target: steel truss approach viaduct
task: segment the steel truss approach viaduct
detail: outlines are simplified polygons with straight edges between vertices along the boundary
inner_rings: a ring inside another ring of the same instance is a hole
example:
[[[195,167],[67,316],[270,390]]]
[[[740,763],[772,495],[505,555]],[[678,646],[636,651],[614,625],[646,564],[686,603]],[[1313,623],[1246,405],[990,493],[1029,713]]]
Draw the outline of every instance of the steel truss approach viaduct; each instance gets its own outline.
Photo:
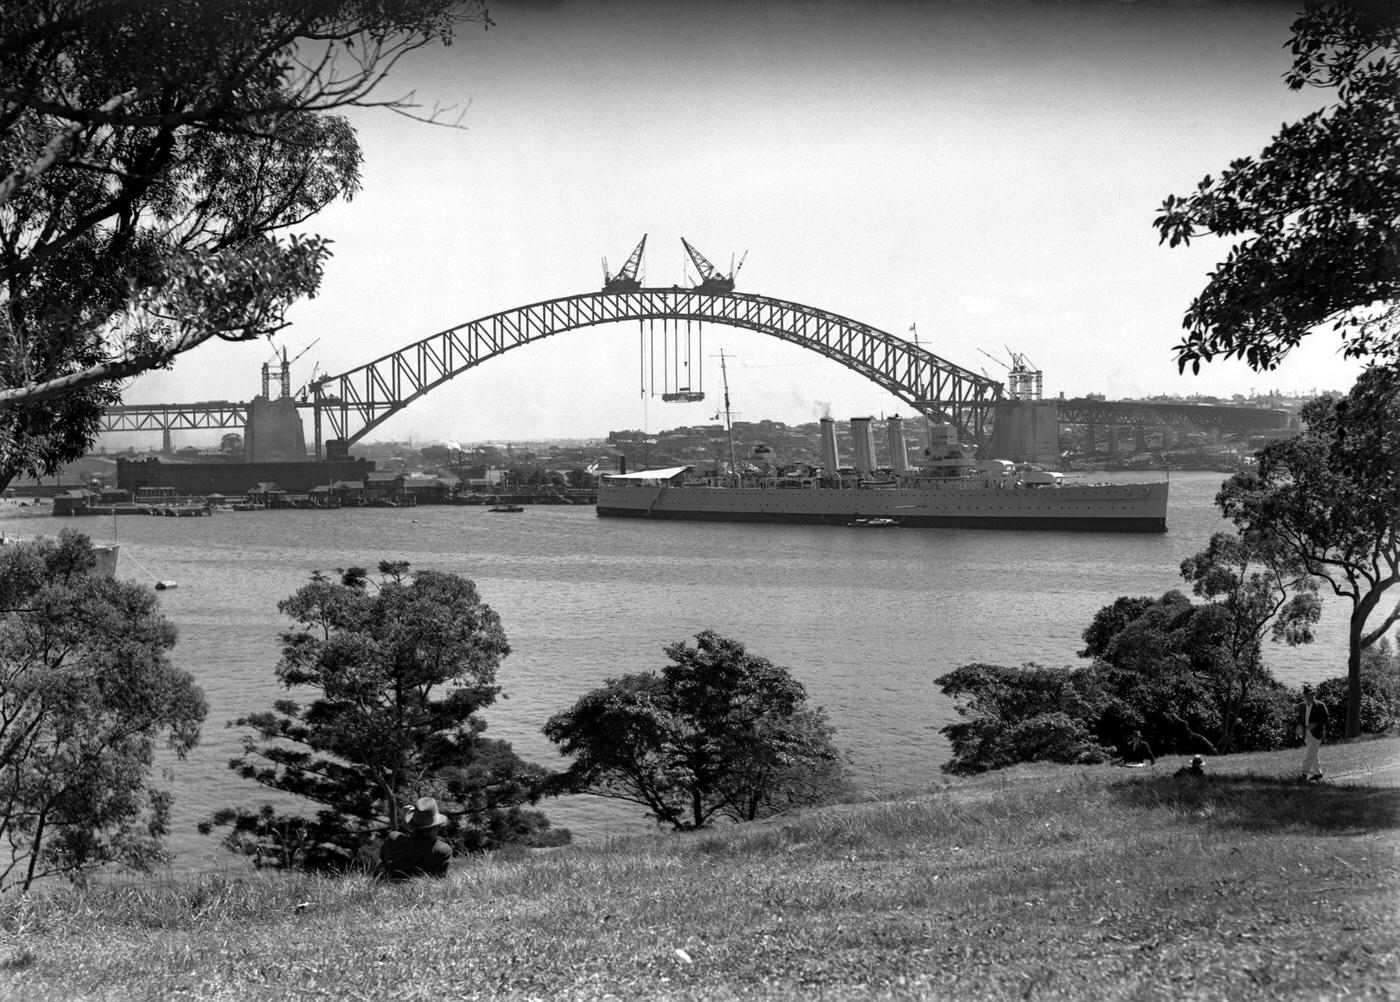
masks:
[[[437,333],[345,373],[324,377],[311,384],[312,401],[299,406],[313,408],[316,457],[323,458],[323,443],[339,453],[407,405],[466,370],[510,350],[568,330],[627,321],[682,320],[707,322],[761,332],[818,353],[862,374],[931,419],[955,422],[961,434],[979,444],[985,441],[995,403],[1003,397],[1002,383],[948,362],[899,337],[824,310],[760,295],[671,287],[581,294],[509,309]]]

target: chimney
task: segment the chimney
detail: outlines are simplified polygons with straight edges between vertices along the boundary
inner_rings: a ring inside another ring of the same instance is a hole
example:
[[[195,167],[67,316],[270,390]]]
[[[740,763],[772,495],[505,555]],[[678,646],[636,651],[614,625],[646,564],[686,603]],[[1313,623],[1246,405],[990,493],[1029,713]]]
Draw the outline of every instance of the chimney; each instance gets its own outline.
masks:
[[[832,418],[825,417],[820,419],[820,442],[822,463],[826,477],[837,477],[839,466],[835,424]]]
[[[902,418],[896,415],[889,417],[887,425],[887,434],[891,458],[891,470],[897,475],[902,475],[911,472],[911,467],[907,455],[907,447],[904,435]]]
[[[851,418],[851,433],[853,441],[854,465],[859,473],[868,475],[876,471],[872,421],[871,417]]]

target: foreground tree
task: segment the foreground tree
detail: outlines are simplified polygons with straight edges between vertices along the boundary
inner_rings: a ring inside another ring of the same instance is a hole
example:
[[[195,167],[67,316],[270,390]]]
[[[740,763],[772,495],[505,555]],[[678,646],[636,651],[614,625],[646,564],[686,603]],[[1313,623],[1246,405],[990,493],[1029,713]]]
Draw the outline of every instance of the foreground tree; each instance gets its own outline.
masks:
[[[333,0],[16,0],[0,20],[0,489],[18,473],[47,474],[89,446],[102,410],[118,401],[120,380],[157,367],[212,338],[246,341],[277,330],[290,303],[316,293],[329,249],[325,239],[285,234],[335,200],[358,190],[360,156],[353,128],[333,110],[374,103],[371,96],[400,57],[429,43],[450,41],[455,24],[487,18],[480,1],[404,0],[391,4]],[[378,102],[408,113],[408,100]]]
[[[1215,652],[1209,660],[1207,682],[1213,692],[1220,719],[1219,732],[1214,745],[1223,753],[1232,750],[1234,733],[1253,694],[1259,686],[1277,686],[1273,676],[1263,664],[1262,652],[1265,636],[1292,646],[1313,642],[1312,629],[1320,617],[1316,580],[1304,570],[1296,555],[1286,549],[1260,548],[1257,538],[1253,546],[1231,533],[1213,534],[1206,549],[1182,562],[1181,575],[1191,584],[1194,594],[1208,600]]]
[[[1400,599],[1386,612],[1382,605],[1388,591],[1400,583],[1400,424],[1400,377],[1381,368],[1366,370],[1345,398],[1323,397],[1304,406],[1301,415],[1307,430],[1295,438],[1270,443],[1259,452],[1257,470],[1238,473],[1225,483],[1216,500],[1224,513],[1239,527],[1246,542],[1286,555],[1305,571],[1323,581],[1353,605],[1348,628],[1348,692],[1345,736],[1354,737],[1361,732],[1361,654],[1400,619]]]
[[[560,788],[644,805],[658,822],[679,830],[703,829],[720,816],[747,822],[795,807],[830,802],[849,793],[844,757],[833,744],[833,731],[821,709],[807,706],[805,690],[786,669],[748,653],[742,644],[707,630],[696,635],[694,648],[681,641],[664,648],[672,662],[661,670],[613,678],[546,722],[542,732],[575,761],[556,784]]]
[[[546,771],[521,761],[506,742],[484,738],[485,723],[478,715],[501,692],[494,676],[509,647],[497,613],[481,601],[471,580],[431,570],[408,574],[408,564],[383,562],[377,586],[360,567],[344,571],[338,583],[317,571],[310,582],[278,606],[301,627],[285,634],[276,676],[289,689],[309,688],[318,694],[308,703],[280,699],[271,710],[235,721],[255,731],[230,767],[245,778],[320,805],[315,819],[266,805],[257,810],[233,808],[220,811],[200,827],[205,833],[226,825],[225,845],[264,866],[326,870],[350,868],[371,840],[401,826],[403,805],[433,795],[450,821],[441,833],[460,850],[473,851],[513,843],[533,845],[567,842],[568,831],[550,832],[544,815],[521,807],[536,800]]]
[[[1206,234],[1241,238],[1185,313],[1186,338],[1175,348],[1179,368],[1197,370],[1218,355],[1242,358],[1255,370],[1271,369],[1314,328],[1329,323],[1341,334],[1346,354],[1400,367],[1400,153],[1400,8],[1391,0],[1310,0],[1292,27],[1292,67],[1285,77],[1289,89],[1324,88],[1336,94],[1334,103],[1281,130],[1258,158],[1237,158],[1216,179],[1208,175],[1190,196],[1168,196],[1154,223],[1163,241],[1174,247]]]
[[[176,641],[174,627],[160,615],[153,591],[97,573],[95,556],[88,537],[66,532],[57,540],[0,546],[0,728],[0,838],[6,848],[0,861],[0,889],[27,889],[40,878],[59,874],[75,881],[110,862],[145,871],[169,859],[163,848],[171,802],[169,794],[148,785],[156,747],[161,739],[182,758],[197,742],[207,703],[189,673],[172,666],[166,656]]]

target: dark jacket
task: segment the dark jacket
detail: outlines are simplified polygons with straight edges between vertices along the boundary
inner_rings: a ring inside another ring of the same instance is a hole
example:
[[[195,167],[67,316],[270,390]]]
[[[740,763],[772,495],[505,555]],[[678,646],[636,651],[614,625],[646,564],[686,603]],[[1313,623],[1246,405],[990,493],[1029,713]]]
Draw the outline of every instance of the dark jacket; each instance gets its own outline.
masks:
[[[1147,760],[1155,765],[1156,758],[1150,746],[1145,740],[1139,738],[1135,740],[1130,739],[1120,757],[1126,763],[1138,763]]]
[[[1303,728],[1305,716],[1308,721],[1308,728],[1316,738],[1320,740],[1324,738],[1329,720],[1329,713],[1326,705],[1314,699],[1310,715],[1309,716],[1306,702],[1300,704],[1297,716],[1297,725],[1300,730]]]
[[[441,877],[446,875],[452,854],[451,846],[437,836],[432,828],[408,832],[392,832],[380,848],[380,877],[391,880],[405,880],[415,876],[424,875]]]

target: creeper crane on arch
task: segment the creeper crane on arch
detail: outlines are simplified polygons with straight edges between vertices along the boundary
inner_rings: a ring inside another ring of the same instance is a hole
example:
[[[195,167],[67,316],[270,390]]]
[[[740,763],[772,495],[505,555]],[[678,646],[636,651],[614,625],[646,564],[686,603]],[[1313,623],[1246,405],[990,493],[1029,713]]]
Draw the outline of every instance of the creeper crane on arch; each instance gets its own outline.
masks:
[[[716,293],[728,293],[734,290],[736,277],[747,255],[747,250],[736,267],[731,260],[731,270],[727,275],[721,272],[682,236],[682,243],[701,277],[701,281],[697,287],[698,291]]]
[[[638,275],[647,235],[645,233],[620,271],[615,275],[610,274],[606,258],[603,259],[604,281],[603,292],[622,292],[637,291],[642,287]]]

